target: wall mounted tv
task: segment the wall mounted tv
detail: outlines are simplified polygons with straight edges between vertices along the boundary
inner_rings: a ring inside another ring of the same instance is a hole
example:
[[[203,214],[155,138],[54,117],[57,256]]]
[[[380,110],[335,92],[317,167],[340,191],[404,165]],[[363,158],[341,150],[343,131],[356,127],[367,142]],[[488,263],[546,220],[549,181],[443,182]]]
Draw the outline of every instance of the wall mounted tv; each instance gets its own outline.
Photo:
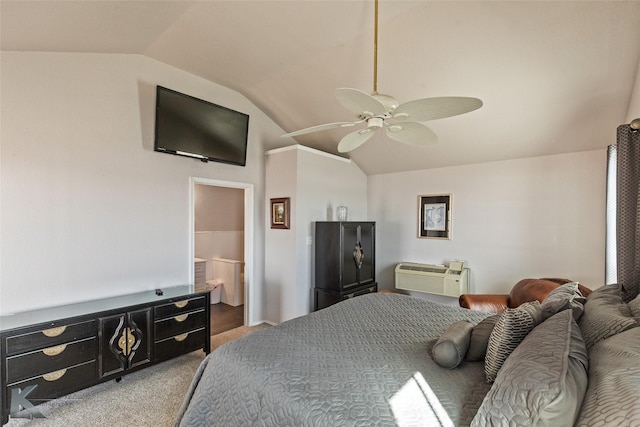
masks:
[[[157,85],[156,98],[156,113],[154,151],[196,158],[205,162],[212,161],[245,166],[246,160],[249,116],[245,114]]]

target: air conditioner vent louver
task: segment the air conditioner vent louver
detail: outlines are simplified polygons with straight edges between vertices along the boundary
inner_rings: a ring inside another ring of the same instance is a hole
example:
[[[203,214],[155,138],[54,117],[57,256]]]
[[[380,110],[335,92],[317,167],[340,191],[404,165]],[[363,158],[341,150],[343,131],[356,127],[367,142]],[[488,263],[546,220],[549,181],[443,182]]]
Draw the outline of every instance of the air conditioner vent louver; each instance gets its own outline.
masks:
[[[448,269],[445,267],[432,266],[422,265],[418,265],[398,264],[400,265],[399,269],[402,270],[417,271],[437,273],[443,273]]]
[[[453,270],[445,266],[425,264],[407,263],[398,263],[395,269],[395,287],[398,289],[414,291],[453,297],[459,297],[461,294],[469,292],[469,269]]]

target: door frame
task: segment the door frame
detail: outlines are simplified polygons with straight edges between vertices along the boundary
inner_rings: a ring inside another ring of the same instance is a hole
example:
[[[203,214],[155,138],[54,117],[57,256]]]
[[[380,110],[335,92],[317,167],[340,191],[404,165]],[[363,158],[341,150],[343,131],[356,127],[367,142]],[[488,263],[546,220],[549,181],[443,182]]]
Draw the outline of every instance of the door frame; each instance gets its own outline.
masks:
[[[253,257],[254,250],[253,245],[254,240],[253,237],[254,211],[253,207],[254,193],[254,184],[195,177],[190,177],[189,182],[189,234],[188,238],[189,268],[189,277],[193,277],[195,268],[193,260],[195,256],[195,185],[198,184],[229,188],[242,189],[244,192],[244,284],[245,288],[244,297],[244,325],[250,326],[253,325],[255,316],[253,315],[254,305],[252,287],[254,262]]]

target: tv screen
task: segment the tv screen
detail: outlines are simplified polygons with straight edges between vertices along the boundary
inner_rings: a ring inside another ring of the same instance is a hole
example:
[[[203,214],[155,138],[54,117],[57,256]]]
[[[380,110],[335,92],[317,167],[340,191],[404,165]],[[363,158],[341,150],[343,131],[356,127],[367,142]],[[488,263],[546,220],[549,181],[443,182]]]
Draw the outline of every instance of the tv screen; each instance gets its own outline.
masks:
[[[246,164],[247,141],[249,116],[245,114],[157,85],[155,134],[154,151],[197,158],[205,162],[213,161],[243,166]]]

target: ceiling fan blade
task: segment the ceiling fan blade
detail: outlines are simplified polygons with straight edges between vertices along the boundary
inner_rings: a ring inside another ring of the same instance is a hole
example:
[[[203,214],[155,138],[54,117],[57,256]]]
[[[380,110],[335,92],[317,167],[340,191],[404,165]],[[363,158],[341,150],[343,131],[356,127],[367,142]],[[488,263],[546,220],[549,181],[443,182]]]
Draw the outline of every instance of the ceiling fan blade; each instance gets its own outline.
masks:
[[[387,126],[385,130],[388,137],[396,141],[407,144],[422,147],[438,143],[438,136],[428,127],[420,123],[414,122],[402,122]]]
[[[296,131],[282,135],[282,137],[292,137],[300,135],[305,134],[323,131],[333,129],[347,127],[351,127],[360,122],[334,122],[336,123],[331,123],[320,125],[318,125]]]
[[[343,153],[351,151],[357,148],[368,140],[373,136],[375,132],[375,128],[366,128],[366,129],[355,131],[350,133],[343,137],[339,144],[337,148],[338,152]]]
[[[434,97],[409,101],[400,105],[393,111],[392,116],[395,119],[402,122],[407,121],[417,122],[445,118],[470,112],[482,107],[483,103],[480,99],[468,97]]]
[[[349,88],[338,88],[335,92],[336,97],[343,106],[352,112],[358,117],[362,119],[386,113],[385,112],[385,108],[383,104],[372,96],[360,90]]]

